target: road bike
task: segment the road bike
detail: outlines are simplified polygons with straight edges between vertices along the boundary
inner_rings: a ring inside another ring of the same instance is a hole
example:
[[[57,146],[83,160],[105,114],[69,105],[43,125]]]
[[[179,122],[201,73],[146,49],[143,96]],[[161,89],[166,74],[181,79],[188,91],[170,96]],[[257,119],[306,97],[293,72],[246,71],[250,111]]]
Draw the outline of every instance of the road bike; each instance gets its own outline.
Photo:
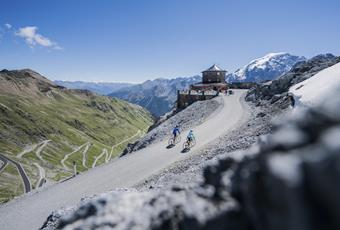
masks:
[[[175,136],[177,137],[171,137],[168,141],[168,145],[171,146],[178,144],[181,140],[181,136],[179,135]]]
[[[189,150],[196,145],[196,139],[194,138],[189,141],[190,140],[188,140],[183,143],[183,149],[188,150]]]

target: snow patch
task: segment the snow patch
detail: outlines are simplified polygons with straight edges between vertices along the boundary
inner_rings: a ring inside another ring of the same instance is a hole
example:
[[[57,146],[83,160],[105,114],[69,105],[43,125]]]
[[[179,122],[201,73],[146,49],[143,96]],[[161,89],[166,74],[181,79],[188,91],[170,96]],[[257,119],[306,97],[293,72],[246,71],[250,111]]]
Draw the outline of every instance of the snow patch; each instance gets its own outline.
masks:
[[[340,63],[339,63],[321,71],[312,77],[293,86],[288,91],[293,94],[296,101],[298,105],[307,106],[315,106],[320,104],[324,102],[328,98],[333,96],[340,92]]]

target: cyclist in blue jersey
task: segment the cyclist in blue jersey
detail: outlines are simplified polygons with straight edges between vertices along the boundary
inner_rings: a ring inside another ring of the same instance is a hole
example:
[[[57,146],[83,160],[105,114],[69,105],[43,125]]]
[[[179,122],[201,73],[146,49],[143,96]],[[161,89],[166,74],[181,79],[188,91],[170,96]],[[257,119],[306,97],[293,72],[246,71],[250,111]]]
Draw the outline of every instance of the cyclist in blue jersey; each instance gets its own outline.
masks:
[[[173,139],[175,140],[178,134],[179,136],[180,132],[178,124],[177,126],[176,124],[175,129],[174,127],[172,134],[173,132]]]

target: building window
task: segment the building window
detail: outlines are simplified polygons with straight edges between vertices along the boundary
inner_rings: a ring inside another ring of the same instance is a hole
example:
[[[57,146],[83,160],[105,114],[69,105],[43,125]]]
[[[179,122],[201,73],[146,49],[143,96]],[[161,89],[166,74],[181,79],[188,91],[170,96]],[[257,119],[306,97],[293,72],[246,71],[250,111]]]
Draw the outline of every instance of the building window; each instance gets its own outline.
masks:
[[[217,72],[217,75],[220,75],[220,72]]]

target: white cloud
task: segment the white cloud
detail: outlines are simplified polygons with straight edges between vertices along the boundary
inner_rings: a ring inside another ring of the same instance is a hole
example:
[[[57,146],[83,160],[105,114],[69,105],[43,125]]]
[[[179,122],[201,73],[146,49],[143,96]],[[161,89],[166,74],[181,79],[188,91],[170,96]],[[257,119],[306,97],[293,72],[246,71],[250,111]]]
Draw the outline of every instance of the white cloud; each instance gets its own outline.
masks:
[[[11,29],[12,27],[12,25],[8,23],[7,23],[5,24],[4,24],[7,29]]]
[[[62,49],[57,43],[52,41],[48,38],[43,36],[43,35],[37,33],[38,27],[34,26],[29,26],[20,28],[19,29],[15,34],[17,36],[24,38],[27,44],[32,48],[37,45],[39,45],[45,47],[59,50]]]

